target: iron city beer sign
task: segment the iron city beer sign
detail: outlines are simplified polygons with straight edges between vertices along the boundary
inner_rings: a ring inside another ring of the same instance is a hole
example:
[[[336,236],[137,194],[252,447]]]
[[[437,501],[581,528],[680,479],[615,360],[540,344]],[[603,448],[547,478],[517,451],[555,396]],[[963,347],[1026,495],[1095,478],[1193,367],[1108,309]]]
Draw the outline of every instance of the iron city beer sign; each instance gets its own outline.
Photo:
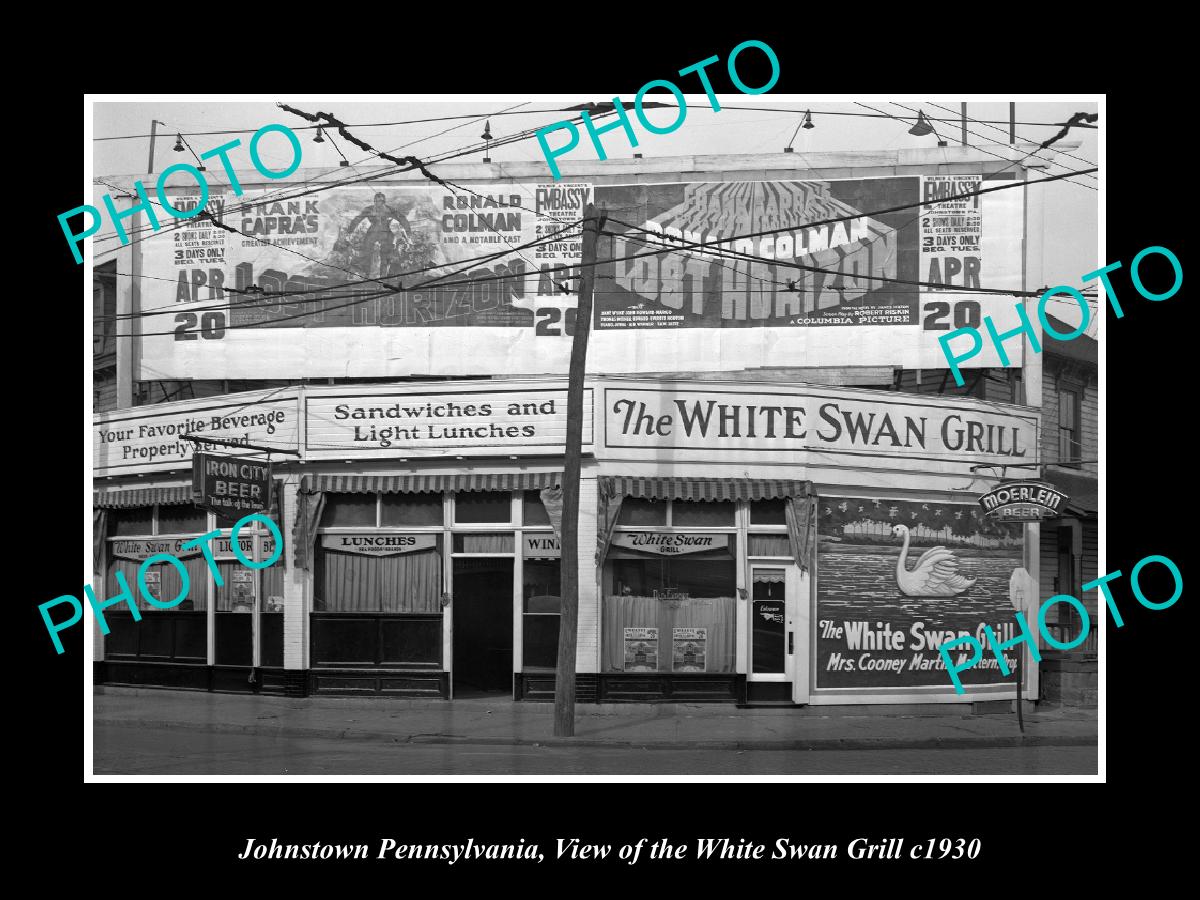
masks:
[[[271,477],[271,464],[260,460],[229,456],[216,456],[196,451],[193,455],[193,492],[196,505],[231,518],[267,511],[270,505]]]
[[[1069,497],[1048,483],[1038,481],[1022,480],[1005,482],[982,495],[979,499],[980,505],[986,514],[1009,521],[1036,521],[1059,516]]]

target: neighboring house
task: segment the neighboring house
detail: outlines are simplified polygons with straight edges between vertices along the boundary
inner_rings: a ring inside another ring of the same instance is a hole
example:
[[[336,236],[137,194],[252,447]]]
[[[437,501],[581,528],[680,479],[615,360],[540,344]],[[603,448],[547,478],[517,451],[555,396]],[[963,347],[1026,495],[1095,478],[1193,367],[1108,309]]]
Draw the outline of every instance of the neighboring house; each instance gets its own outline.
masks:
[[[1042,380],[1042,452],[1044,478],[1070,496],[1066,511],[1060,518],[1047,520],[1041,524],[1040,588],[1043,599],[1062,593],[1080,598],[1089,612],[1092,627],[1085,643],[1070,651],[1043,649],[1042,698],[1075,705],[1096,703],[1098,630],[1101,624],[1097,591],[1083,591],[1081,587],[1098,577],[1098,372],[1096,339],[1083,336],[1069,341],[1047,341],[1043,350],[1044,364]],[[1080,632],[1079,615],[1067,604],[1058,604],[1050,614],[1059,618],[1046,624],[1060,642],[1070,643]],[[1051,327],[1060,332],[1070,332],[1074,328],[1049,316]]]
[[[93,410],[96,414],[117,409],[116,376],[117,359],[115,329],[116,300],[116,261],[96,266],[93,275]]]

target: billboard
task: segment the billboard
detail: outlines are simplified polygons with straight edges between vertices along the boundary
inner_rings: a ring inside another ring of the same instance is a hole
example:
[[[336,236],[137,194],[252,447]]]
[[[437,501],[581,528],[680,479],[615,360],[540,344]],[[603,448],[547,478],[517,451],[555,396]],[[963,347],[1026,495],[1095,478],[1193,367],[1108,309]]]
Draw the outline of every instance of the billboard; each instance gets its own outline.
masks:
[[[988,646],[984,625],[990,627],[1002,644],[1016,636],[1008,588],[1014,571],[1023,565],[1023,525],[990,519],[974,504],[887,498],[883,496],[820,496],[818,503],[816,682],[817,689],[856,688],[906,689],[937,688],[954,691],[938,648],[945,642],[966,634]],[[1018,647],[1004,649],[1009,675],[1002,675],[996,658],[986,651],[979,665],[959,674],[964,685],[1015,684]],[[951,651],[953,662],[959,665],[965,650],[960,646]]]
[[[1021,189],[971,196],[972,189],[1000,184],[975,175],[911,175],[812,181],[684,181],[652,184],[504,183],[478,185],[382,184],[324,188],[291,200],[280,190],[213,198],[208,208],[224,227],[199,217],[137,246],[143,257],[142,318],[137,378],[219,379],[566,374],[575,326],[581,255],[578,221],[590,201],[609,214],[598,244],[589,371],[631,373],[708,370],[733,371],[762,367],[854,365],[941,369],[946,363],[935,338],[954,327],[977,326],[990,314],[1002,330],[1018,325],[1012,296],[974,292],[975,287],[1014,291],[1021,288],[1024,209]],[[999,365],[990,344],[970,365]],[[172,204],[184,209],[197,198],[173,197]],[[702,250],[685,246],[701,240],[717,246]]]

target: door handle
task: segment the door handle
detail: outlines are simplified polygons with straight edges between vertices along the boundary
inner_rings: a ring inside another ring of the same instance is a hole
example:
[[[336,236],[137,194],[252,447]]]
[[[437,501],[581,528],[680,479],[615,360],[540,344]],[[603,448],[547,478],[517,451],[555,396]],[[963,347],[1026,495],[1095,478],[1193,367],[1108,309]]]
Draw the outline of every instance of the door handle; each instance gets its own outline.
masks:
[[[794,631],[788,631],[788,654],[793,656],[794,652]]]

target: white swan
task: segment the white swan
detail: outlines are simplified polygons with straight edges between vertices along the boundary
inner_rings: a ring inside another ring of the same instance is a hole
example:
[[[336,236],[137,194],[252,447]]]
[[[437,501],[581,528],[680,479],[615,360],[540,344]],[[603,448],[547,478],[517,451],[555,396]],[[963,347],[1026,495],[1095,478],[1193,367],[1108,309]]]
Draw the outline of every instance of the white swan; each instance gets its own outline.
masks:
[[[927,551],[918,559],[914,568],[910,571],[905,567],[910,538],[909,528],[901,523],[892,528],[893,535],[903,537],[903,545],[896,565],[896,582],[902,594],[913,597],[946,597],[958,595],[970,589],[976,582],[977,578],[968,578],[958,574],[959,561],[954,554],[943,546],[937,546]]]

